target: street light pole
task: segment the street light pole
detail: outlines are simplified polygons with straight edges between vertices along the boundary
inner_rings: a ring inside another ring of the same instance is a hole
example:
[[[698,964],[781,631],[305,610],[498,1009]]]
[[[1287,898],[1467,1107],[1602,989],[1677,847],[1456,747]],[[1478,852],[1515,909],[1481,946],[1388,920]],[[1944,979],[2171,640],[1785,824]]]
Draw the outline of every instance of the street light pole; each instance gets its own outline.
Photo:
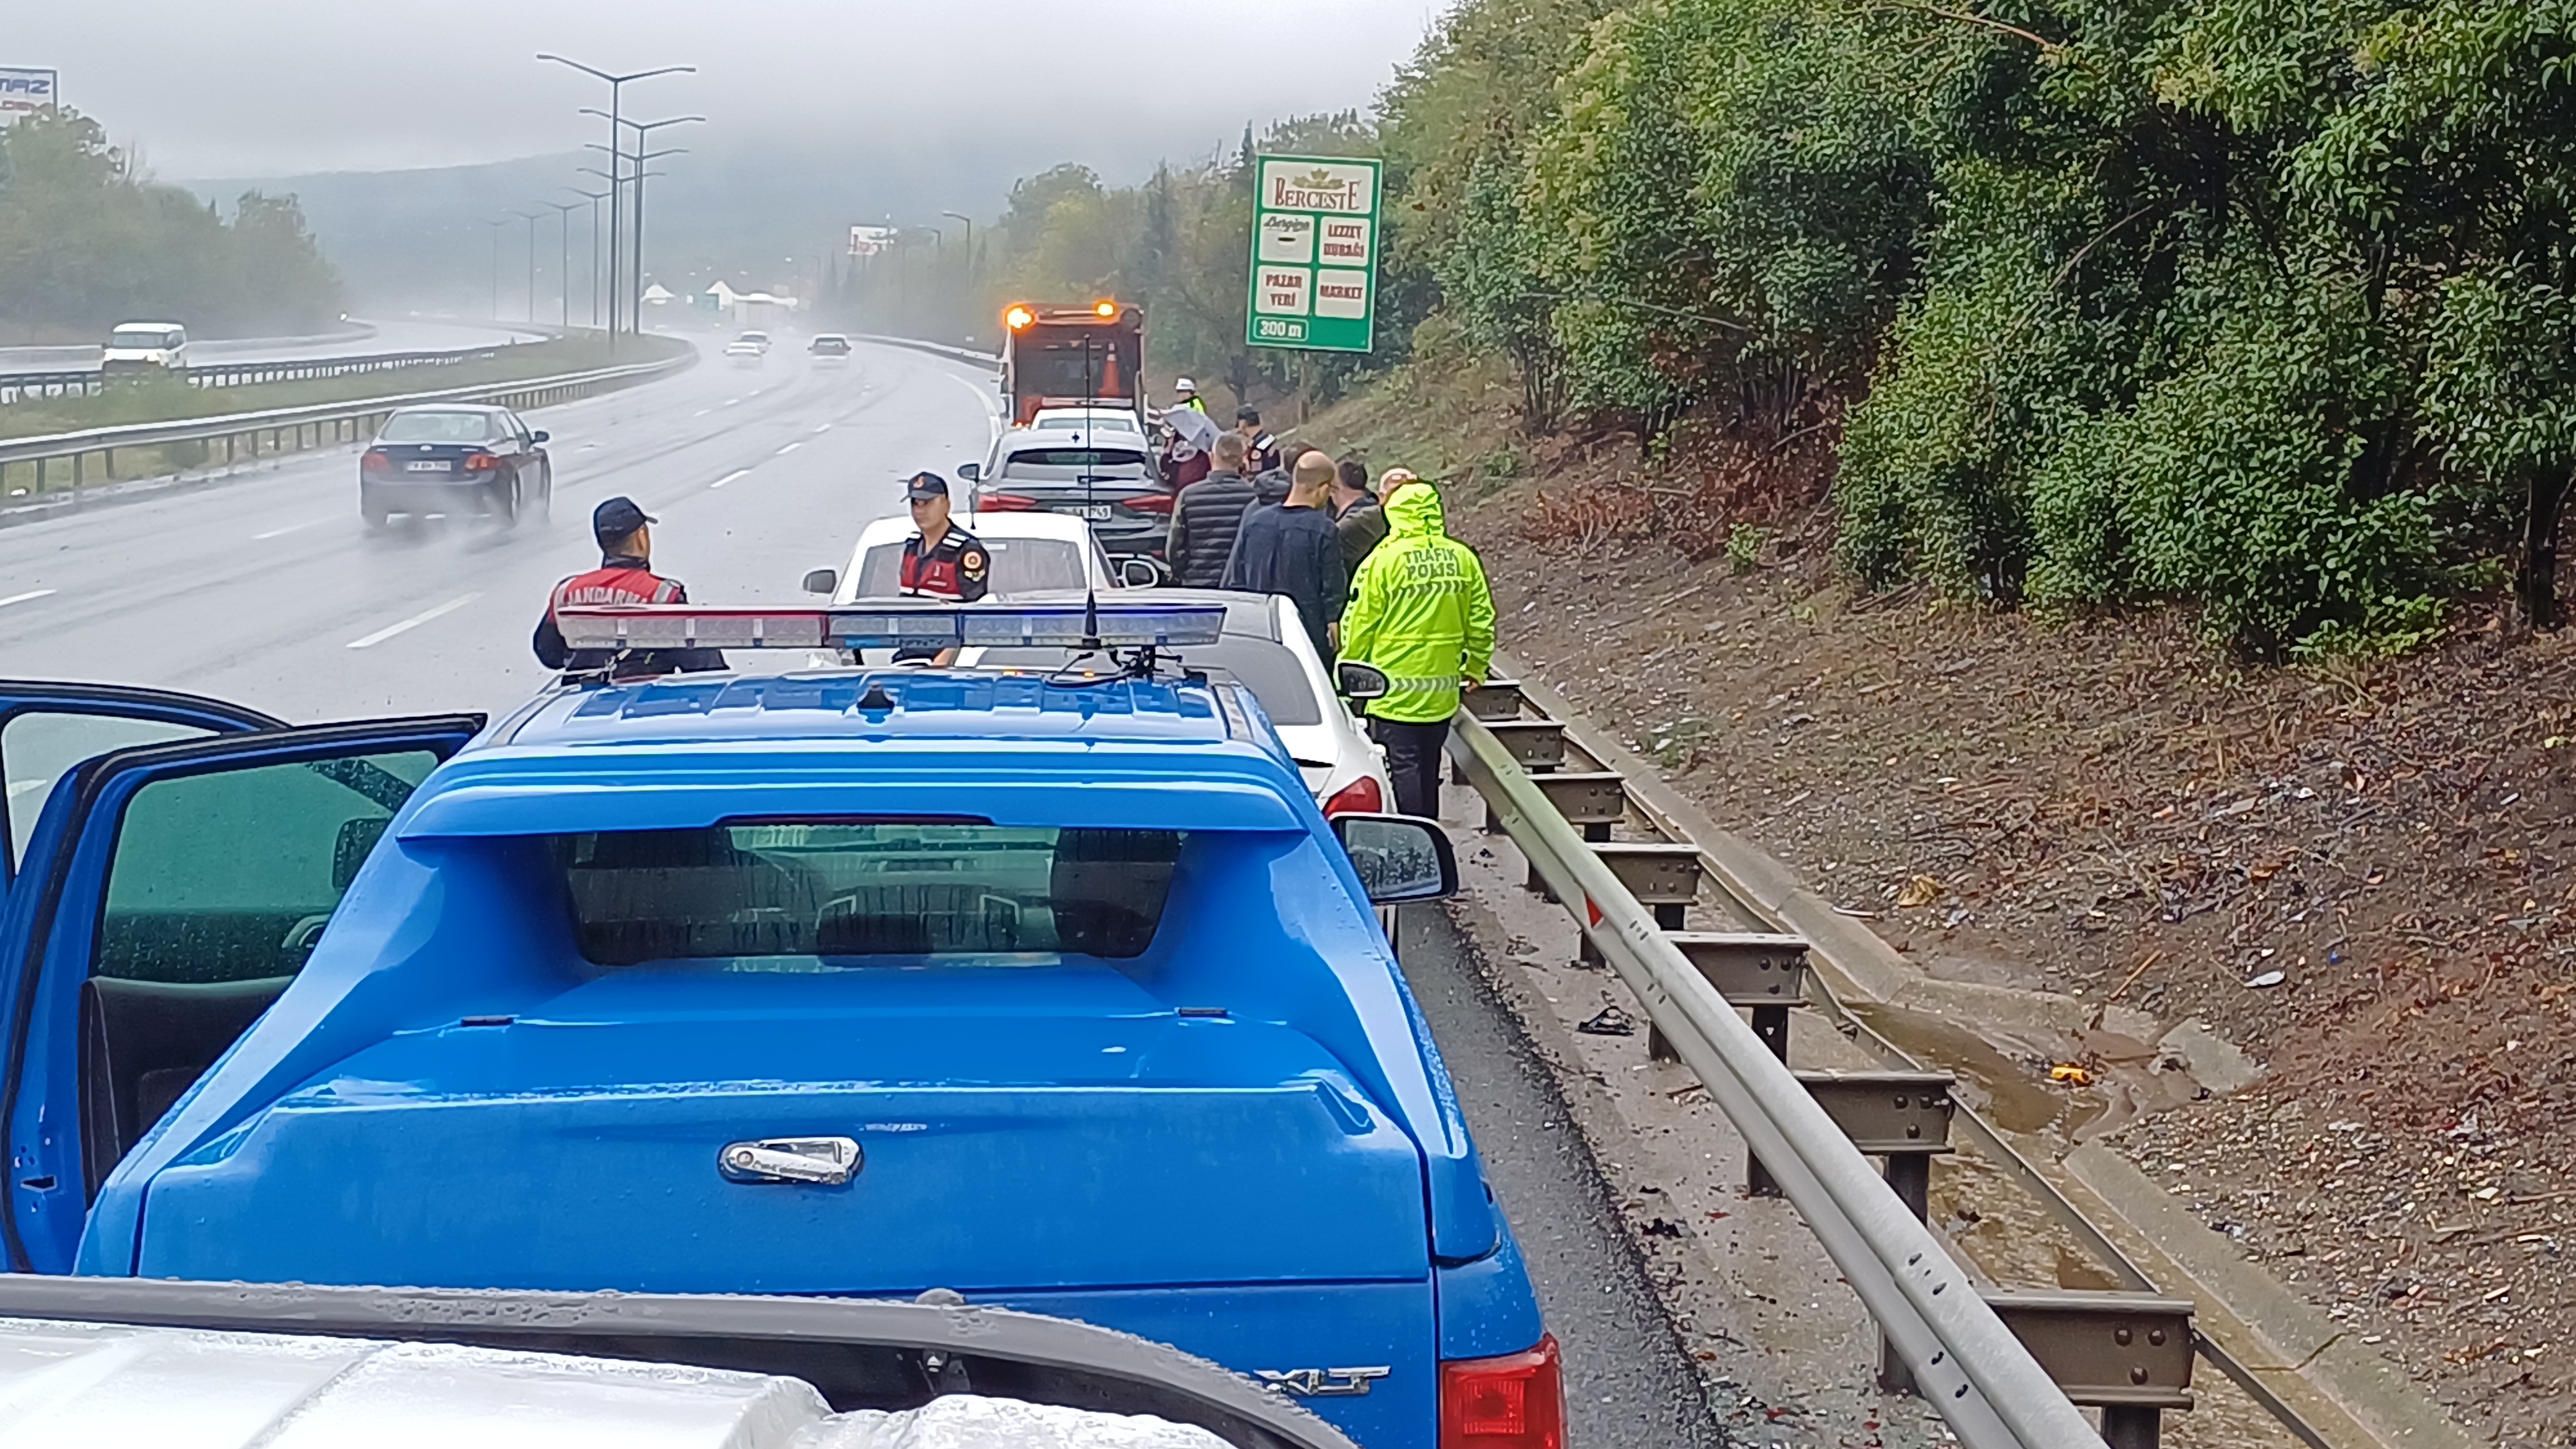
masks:
[[[603,327],[602,309],[600,202],[614,199],[615,191],[594,192],[575,187],[566,187],[575,193],[589,199],[591,208],[591,225],[592,255],[590,265],[591,296],[590,311],[591,325],[595,330]],[[586,174],[604,177],[608,175],[593,168],[578,168]]]
[[[492,290],[491,315],[495,323],[501,319],[499,310],[501,277],[500,254],[501,228],[506,227],[509,217],[497,219],[488,219],[483,223],[492,228]]]
[[[527,241],[526,256],[527,266],[525,300],[522,319],[533,324],[535,319],[535,279],[536,273],[535,230],[539,218],[537,214],[514,210],[509,215],[525,220],[527,227]]]
[[[691,115],[641,123],[611,115],[612,129],[621,125],[635,132],[636,152],[623,158],[634,163],[635,198],[633,291],[634,303],[630,318],[632,327],[640,336],[642,296],[645,284],[645,271],[643,262],[644,194],[644,168],[650,160],[682,152],[676,149],[647,153],[650,134],[665,127],[682,124],[704,123],[707,117]],[[586,114],[603,115],[594,108],[583,108]]]
[[[622,88],[624,84],[648,78],[675,73],[694,73],[695,66],[670,66],[623,74],[613,74],[553,53],[541,53],[536,57],[541,61],[561,64],[608,83],[611,90],[611,107],[606,114],[611,122],[611,144],[609,149],[613,157],[618,153],[618,126],[622,111]],[[613,279],[620,271],[617,207],[611,205],[610,272]],[[611,283],[609,332],[613,352],[617,320],[616,287]],[[611,191],[615,192],[622,180],[613,173],[621,168],[612,160]]]
[[[542,201],[538,203],[557,211],[559,223],[559,269],[558,284],[559,306],[559,327],[569,330],[569,217],[572,212],[581,208],[582,202],[564,203]]]

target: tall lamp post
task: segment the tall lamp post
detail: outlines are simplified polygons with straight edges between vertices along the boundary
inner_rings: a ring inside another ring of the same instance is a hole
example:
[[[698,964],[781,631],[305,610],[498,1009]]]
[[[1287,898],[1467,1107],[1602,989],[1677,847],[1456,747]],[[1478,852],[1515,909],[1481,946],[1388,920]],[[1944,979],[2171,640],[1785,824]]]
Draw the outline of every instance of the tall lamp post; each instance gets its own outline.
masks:
[[[622,115],[622,88],[625,84],[662,75],[695,72],[695,66],[669,66],[622,74],[613,74],[557,54],[541,53],[536,57],[541,61],[561,64],[609,84],[611,91],[611,107],[606,114],[611,122],[611,152],[614,157],[618,149],[618,123]],[[620,271],[617,207],[611,205],[610,272],[613,279]],[[613,350],[617,324],[616,286],[611,283],[609,330]],[[613,194],[622,182],[616,163],[612,160],[611,189]]]
[[[601,328],[601,251],[603,238],[600,229],[600,202],[614,198],[614,191],[593,192],[577,187],[566,187],[572,192],[588,199],[591,210],[591,225],[592,255],[590,265],[591,296],[590,311],[591,326],[595,329]],[[588,174],[605,176],[594,168],[579,168]]]
[[[533,324],[535,320],[536,270],[536,225],[540,218],[536,213],[514,210],[509,215],[525,221],[527,229],[526,262],[527,269],[523,320]]]
[[[679,147],[647,152],[651,132],[673,125],[704,123],[707,117],[691,115],[641,122],[610,116],[613,136],[616,127],[622,126],[635,132],[636,151],[622,159],[633,164],[634,200],[634,228],[633,307],[630,318],[632,329],[640,335],[642,296],[645,285],[643,246],[645,213],[644,194],[645,166],[652,160],[684,152]],[[607,115],[593,108],[583,108],[586,114]]]
[[[492,290],[491,315],[494,321],[500,321],[499,309],[501,278],[500,254],[501,228],[506,227],[510,217],[487,219],[483,223],[491,228],[492,252],[491,284]]]
[[[583,202],[562,203],[542,200],[539,204],[558,212],[559,230],[559,266],[558,285],[559,307],[559,326],[569,330],[569,216],[583,206]]]

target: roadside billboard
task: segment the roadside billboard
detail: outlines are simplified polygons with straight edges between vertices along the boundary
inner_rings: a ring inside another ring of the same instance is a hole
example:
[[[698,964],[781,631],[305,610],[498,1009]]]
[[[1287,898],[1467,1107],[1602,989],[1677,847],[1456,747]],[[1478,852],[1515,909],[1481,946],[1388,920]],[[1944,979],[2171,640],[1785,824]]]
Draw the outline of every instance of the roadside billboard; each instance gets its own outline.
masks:
[[[5,125],[25,115],[51,110],[57,103],[58,73],[50,69],[0,67],[0,125]]]
[[[1380,215],[1382,163],[1369,159],[1266,156],[1259,157],[1246,341],[1249,345],[1357,352],[1371,351]]]

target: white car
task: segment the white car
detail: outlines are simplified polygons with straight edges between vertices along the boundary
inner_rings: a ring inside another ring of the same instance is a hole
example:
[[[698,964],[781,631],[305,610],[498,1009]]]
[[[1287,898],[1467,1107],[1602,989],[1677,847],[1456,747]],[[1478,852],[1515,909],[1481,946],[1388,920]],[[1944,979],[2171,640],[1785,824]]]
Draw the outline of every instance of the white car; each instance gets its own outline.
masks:
[[[162,322],[130,322],[115,326],[103,352],[103,367],[109,370],[128,370],[147,367],[178,371],[187,368],[187,333],[179,324]]]
[[[767,350],[765,346],[746,340],[739,340],[726,346],[723,355],[738,367],[756,368],[762,366]]]
[[[988,586],[991,593],[1006,596],[1122,587],[1122,579],[1083,520],[1064,514],[1005,512],[961,517],[959,523],[985,545],[991,556]],[[902,545],[917,531],[908,517],[889,517],[870,523],[862,532],[844,571],[817,570],[805,577],[807,592],[831,594],[833,604],[898,596]]]
[[[1166,587],[1139,596],[1156,603],[1225,605],[1226,621],[1218,644],[1177,649],[1170,655],[1179,665],[1240,684],[1259,702],[1298,766],[1310,793],[1326,815],[1382,812],[1392,808],[1392,789],[1381,751],[1371,739],[1311,641],[1293,602],[1282,596]],[[960,667],[1058,670],[1068,665],[1063,649],[992,649],[964,651]],[[1340,666],[1363,698],[1384,692],[1385,677],[1367,665]],[[1078,667],[1104,672],[1115,666],[1104,660],[1079,662]]]
[[[1079,434],[1087,429],[1104,435],[1123,434],[1141,441],[1146,435],[1140,415],[1131,408],[1115,405],[1103,404],[1091,407],[1056,407],[1039,409],[1027,426],[1034,431],[1064,431]]]
[[[750,345],[764,356],[771,349],[772,341],[768,333],[758,330],[748,330],[739,335],[735,345]],[[733,349],[729,345],[728,352]]]

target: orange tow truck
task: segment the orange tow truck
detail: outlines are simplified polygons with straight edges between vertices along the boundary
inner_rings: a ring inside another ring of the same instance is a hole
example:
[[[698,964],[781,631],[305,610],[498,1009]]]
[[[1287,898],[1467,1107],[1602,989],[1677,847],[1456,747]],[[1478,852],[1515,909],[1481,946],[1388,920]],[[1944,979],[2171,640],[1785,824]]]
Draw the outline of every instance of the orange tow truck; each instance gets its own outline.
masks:
[[[1141,431],[1145,422],[1142,376],[1143,308],[1106,299],[1088,304],[1015,303],[1004,311],[1005,338],[1001,384],[1013,426],[1029,426],[1041,409],[1111,405],[1136,413]]]

